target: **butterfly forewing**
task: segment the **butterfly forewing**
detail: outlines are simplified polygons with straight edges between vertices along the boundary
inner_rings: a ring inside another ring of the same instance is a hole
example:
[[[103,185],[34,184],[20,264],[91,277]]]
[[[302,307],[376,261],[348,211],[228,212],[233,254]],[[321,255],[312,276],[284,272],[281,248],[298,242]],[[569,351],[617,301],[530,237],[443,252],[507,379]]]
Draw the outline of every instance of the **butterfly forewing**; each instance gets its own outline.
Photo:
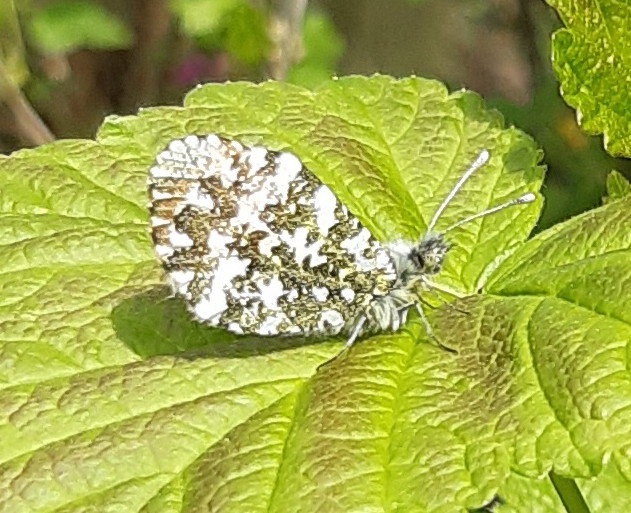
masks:
[[[389,294],[398,278],[391,255],[337,199],[329,187],[323,184],[291,153],[270,151],[262,147],[250,147],[215,135],[191,136],[171,142],[157,157],[149,173],[149,186],[152,234],[156,251],[167,273],[174,292],[185,299],[189,309],[198,321],[239,333],[266,335],[327,335],[349,330],[370,304]]]

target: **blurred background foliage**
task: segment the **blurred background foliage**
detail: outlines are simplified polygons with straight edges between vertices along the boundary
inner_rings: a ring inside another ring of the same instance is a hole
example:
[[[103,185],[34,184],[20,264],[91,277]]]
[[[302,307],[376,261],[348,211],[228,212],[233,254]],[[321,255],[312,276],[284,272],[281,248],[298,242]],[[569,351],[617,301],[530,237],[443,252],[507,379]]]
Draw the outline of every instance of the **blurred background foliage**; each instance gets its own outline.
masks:
[[[547,200],[539,230],[602,202],[608,173],[613,169],[631,177],[630,162],[608,156],[603,149],[601,137],[588,137],[577,125],[575,112],[562,101],[550,62],[550,37],[560,23],[553,10],[541,0],[311,0],[4,0],[0,4],[0,153],[65,137],[92,138],[106,114],[133,114],[140,106],[180,104],[185,92],[199,83],[241,79],[257,81],[273,78],[313,88],[333,75],[385,73],[402,78],[413,74],[441,80],[454,90],[465,86],[478,92],[510,122],[533,136],[544,150],[549,171],[544,191]],[[609,178],[624,184],[620,174]]]

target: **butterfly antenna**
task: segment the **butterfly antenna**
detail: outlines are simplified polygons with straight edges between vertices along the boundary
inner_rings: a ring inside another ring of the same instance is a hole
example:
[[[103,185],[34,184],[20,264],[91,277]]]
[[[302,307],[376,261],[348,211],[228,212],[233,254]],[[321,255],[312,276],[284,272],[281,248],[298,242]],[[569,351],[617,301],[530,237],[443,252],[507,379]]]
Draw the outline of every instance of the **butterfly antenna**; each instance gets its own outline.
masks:
[[[526,193],[524,195],[478,213],[465,218],[451,225],[442,232],[443,234],[473,220],[487,215],[504,209],[516,205],[526,204],[534,201],[536,197],[534,193]]]
[[[475,160],[461,177],[442,202],[435,212],[427,228],[428,233],[432,231],[436,224],[440,216],[453,198],[472,174],[488,162],[490,155],[487,149],[481,151]]]

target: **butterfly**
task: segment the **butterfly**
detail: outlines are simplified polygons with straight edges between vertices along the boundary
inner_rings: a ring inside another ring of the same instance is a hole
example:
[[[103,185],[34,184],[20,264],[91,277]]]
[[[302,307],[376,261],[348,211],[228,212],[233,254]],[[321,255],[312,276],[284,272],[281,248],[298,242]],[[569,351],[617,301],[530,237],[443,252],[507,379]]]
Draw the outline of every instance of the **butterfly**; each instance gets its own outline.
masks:
[[[430,279],[440,271],[450,246],[445,239],[445,233],[470,221],[511,206],[533,202],[535,195],[530,193],[463,219],[440,233],[433,231],[439,217],[468,178],[489,160],[489,153],[484,149],[465,172],[438,208],[421,240],[380,242],[293,153],[273,151],[261,146],[251,146],[214,134],[189,136],[171,141],[157,156],[149,171],[150,220],[154,246],[174,293],[184,299],[191,314],[197,321],[236,333],[269,336],[321,336],[345,334],[348,347],[364,334],[385,331],[397,331],[405,322],[410,308],[416,308],[430,334],[431,328],[421,309],[422,293],[437,286]]]

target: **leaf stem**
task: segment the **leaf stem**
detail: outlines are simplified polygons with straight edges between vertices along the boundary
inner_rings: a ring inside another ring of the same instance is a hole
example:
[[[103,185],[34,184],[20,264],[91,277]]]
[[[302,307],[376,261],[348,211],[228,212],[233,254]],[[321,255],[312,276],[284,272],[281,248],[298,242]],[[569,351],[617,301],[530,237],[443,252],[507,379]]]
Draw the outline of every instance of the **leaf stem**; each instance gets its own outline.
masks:
[[[575,481],[558,475],[550,471],[549,476],[550,480],[554,487],[567,512],[570,513],[590,513],[590,510],[585,501]]]
[[[10,109],[15,119],[15,128],[17,133],[31,144],[36,145],[40,145],[54,141],[55,137],[35,110],[22,91],[7,74],[4,65],[0,62],[0,101],[4,102]]]
[[[309,0],[270,0],[271,11],[269,23],[269,30],[272,46],[268,60],[268,71],[270,78],[277,80],[285,80],[289,68],[301,58],[302,50],[302,30],[305,13]]]

